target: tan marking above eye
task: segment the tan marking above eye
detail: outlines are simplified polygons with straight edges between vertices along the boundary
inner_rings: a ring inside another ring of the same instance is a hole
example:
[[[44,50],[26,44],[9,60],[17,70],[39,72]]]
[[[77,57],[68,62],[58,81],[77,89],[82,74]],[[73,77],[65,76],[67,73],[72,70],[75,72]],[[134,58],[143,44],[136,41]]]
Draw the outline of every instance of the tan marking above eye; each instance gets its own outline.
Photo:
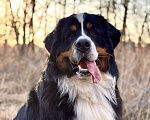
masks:
[[[76,31],[77,29],[78,28],[74,25],[73,25],[69,28],[73,31]]]
[[[93,25],[94,24],[88,23],[87,22],[87,27],[86,25],[87,29],[91,29]]]

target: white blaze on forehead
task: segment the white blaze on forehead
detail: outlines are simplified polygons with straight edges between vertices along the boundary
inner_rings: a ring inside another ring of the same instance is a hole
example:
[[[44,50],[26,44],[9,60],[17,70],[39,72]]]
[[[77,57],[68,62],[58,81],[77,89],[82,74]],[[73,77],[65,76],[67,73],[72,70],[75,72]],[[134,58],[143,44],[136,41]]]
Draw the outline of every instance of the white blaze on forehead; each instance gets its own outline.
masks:
[[[81,24],[81,29],[82,35],[85,35],[83,27],[84,17],[84,13],[80,14],[75,15],[75,16],[77,19]]]
[[[84,13],[80,14],[75,15],[76,19],[80,22],[81,26],[81,33],[82,33],[80,37],[77,39],[86,39],[91,41],[91,38],[86,35],[84,31],[84,25],[83,27],[84,19]]]
[[[84,13],[80,14],[75,15],[75,16],[78,20],[80,23],[83,23],[84,19]]]

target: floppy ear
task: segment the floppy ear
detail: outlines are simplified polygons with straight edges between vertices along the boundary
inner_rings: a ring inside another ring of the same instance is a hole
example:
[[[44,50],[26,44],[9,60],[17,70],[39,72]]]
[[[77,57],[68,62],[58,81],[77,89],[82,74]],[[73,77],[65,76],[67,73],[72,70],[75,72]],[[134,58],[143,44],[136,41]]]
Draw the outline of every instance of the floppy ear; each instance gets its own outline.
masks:
[[[52,46],[52,45],[54,42],[54,31],[49,34],[47,36],[44,41],[46,49],[47,49],[49,53],[50,53]]]
[[[99,20],[100,20],[102,27],[103,25],[103,29],[105,33],[106,34],[107,34],[109,38],[110,38],[113,45],[113,49],[115,49],[115,48],[120,41],[120,37],[121,35],[120,31],[115,28],[114,26],[107,22],[107,21],[104,17],[100,15],[101,16],[97,15],[99,16]]]
[[[46,38],[44,42],[45,44],[46,49],[47,49],[50,54],[50,60],[53,62],[55,62],[57,57],[57,49],[56,45],[58,41],[57,42],[56,38],[57,40],[56,35],[55,31],[54,31],[50,33]]]
[[[50,60],[53,62],[55,62],[57,58],[58,54],[58,50],[59,46],[61,43],[61,39],[62,25],[64,24],[63,21],[65,19],[61,19],[58,23],[55,30],[49,34],[46,38],[44,42],[45,44],[46,49],[49,51],[50,55]]]
[[[117,30],[114,26],[107,22],[107,32],[112,42],[114,50],[120,41],[121,34],[119,30]]]

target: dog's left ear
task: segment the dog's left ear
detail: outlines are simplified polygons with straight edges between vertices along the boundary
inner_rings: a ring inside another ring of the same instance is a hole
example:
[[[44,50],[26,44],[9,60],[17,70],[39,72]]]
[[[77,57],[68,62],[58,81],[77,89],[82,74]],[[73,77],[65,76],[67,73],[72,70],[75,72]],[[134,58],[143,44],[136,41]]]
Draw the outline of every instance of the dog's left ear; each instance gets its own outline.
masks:
[[[111,41],[113,45],[113,48],[114,50],[120,41],[120,38],[121,34],[119,30],[117,30],[114,26],[107,22],[107,21],[103,16],[99,15],[98,16],[102,26],[105,33],[106,34],[108,35],[111,40]]]
[[[107,25],[107,32],[112,42],[113,46],[114,50],[120,41],[121,34],[119,30],[118,30],[112,25],[106,21],[107,23],[106,27]]]

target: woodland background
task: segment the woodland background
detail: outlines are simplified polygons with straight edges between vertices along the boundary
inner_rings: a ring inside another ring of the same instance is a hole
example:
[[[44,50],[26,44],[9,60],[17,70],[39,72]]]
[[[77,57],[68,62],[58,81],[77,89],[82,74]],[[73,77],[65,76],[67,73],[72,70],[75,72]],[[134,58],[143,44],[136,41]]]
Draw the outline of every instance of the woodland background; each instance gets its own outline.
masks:
[[[124,106],[123,111],[123,120],[150,120],[150,1],[148,0],[0,0],[0,120],[12,120],[15,116],[19,108],[26,102],[28,93],[32,87],[36,84],[40,77],[41,73],[44,68],[46,61],[48,55],[44,47],[43,41],[47,34],[51,32],[55,27],[59,19],[70,15],[74,13],[79,13],[86,12],[96,14],[101,14],[122,33],[121,41],[115,51],[116,59],[119,69],[120,73],[119,82],[118,80],[119,87],[123,101]]]

